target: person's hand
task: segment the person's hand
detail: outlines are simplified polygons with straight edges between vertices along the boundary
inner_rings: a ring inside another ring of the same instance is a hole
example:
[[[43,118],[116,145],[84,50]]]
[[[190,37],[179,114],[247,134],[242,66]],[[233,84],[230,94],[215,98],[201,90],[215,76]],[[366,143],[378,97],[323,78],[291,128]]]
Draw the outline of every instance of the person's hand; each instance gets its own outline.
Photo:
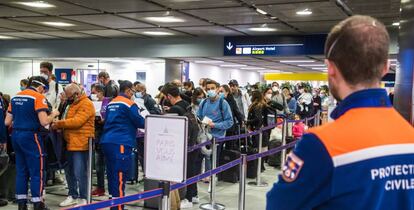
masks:
[[[50,127],[54,130],[58,130],[57,121],[58,120],[54,120],[51,125]]]
[[[214,128],[215,126],[215,125],[211,120],[209,123],[208,121],[208,126],[209,124],[210,128]]]
[[[56,109],[54,109],[51,114],[53,117],[54,118],[60,115],[60,112]]]
[[[168,106],[163,106],[163,108],[166,112],[167,111],[171,108]]]

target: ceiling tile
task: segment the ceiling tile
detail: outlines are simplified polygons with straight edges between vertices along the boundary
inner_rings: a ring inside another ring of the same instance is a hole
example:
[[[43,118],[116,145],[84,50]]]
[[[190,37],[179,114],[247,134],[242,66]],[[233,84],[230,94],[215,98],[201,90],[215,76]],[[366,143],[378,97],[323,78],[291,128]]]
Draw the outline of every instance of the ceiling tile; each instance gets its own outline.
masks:
[[[89,34],[94,35],[106,37],[138,37],[139,35],[129,33],[121,31],[115,30],[90,30],[88,31],[78,31],[80,32]]]
[[[191,14],[211,21],[216,23],[223,24],[246,24],[263,23],[271,21],[265,17],[266,16],[261,15],[255,11],[246,7],[237,7],[233,8],[229,8],[211,9],[196,10],[192,10],[184,11]]]
[[[4,3],[8,5],[21,8],[40,13],[52,15],[62,15],[81,14],[85,14],[96,13],[96,11],[79,6],[70,3],[66,3],[62,1],[54,0],[47,0],[47,3],[49,3],[56,6],[55,7],[47,8],[37,8],[25,6],[20,4],[16,4],[16,0],[0,0],[0,3]],[[28,0],[23,0],[21,1],[25,2]]]
[[[160,11],[165,9],[161,7],[151,3],[140,0],[122,0],[118,1],[112,0],[67,0],[70,2],[85,6],[104,11],[113,12],[132,12],[153,11]]]
[[[84,23],[80,23],[76,21],[73,21],[64,19],[57,17],[36,17],[34,18],[13,18],[10,20],[16,20],[25,22],[30,23],[42,25],[45,25],[41,23],[44,22],[62,22],[74,24],[74,26],[66,27],[49,27],[52,28],[66,30],[88,30],[101,29],[105,29],[105,28],[88,24]]]
[[[9,7],[0,5],[0,17],[11,17],[28,16],[41,16],[41,14],[39,14],[23,10]]]
[[[0,26],[0,32],[15,32],[15,30],[6,28],[1,28]]]
[[[243,34],[236,31],[231,30],[224,27],[218,26],[201,26],[199,27],[175,27],[174,29],[188,33],[195,35],[203,36],[210,35],[230,36],[232,36],[243,35]]]
[[[285,25],[280,23],[275,23],[277,24],[263,24],[243,25],[232,25],[228,27],[230,27],[248,34],[251,35],[262,35],[281,34],[297,34],[297,32],[293,29]],[[263,32],[251,31],[250,28],[257,28],[264,27],[273,28],[277,30],[275,31]]]
[[[257,5],[270,4],[288,4],[300,2],[315,2],[315,0],[245,0],[246,3],[251,4]],[[319,0],[322,1],[324,0]]]
[[[344,0],[344,3],[356,14],[361,14],[373,16],[378,18],[383,17],[392,17],[397,18],[400,16],[401,0],[384,0],[380,1],[376,0],[366,0],[362,1],[358,0]]]
[[[240,2],[236,0],[153,0],[153,1],[170,8],[177,9],[190,9],[207,8],[228,7],[234,7],[241,6]]]
[[[277,5],[259,6],[259,8],[276,17],[284,21],[290,22],[295,21],[308,21],[331,20],[341,20],[347,17],[344,12],[331,1],[327,1],[325,2],[296,3]],[[305,9],[310,9],[313,13],[307,16],[301,16],[296,14],[296,12]]]
[[[328,33],[334,25],[335,25],[340,22],[338,21],[308,21],[304,22],[290,22],[291,25],[297,28],[301,31],[308,33]]]
[[[108,14],[102,14],[100,15],[96,15],[76,16],[69,16],[66,18],[70,19],[87,23],[103,26],[111,28],[137,28],[154,27],[151,25],[132,20]]]
[[[50,31],[46,32],[38,32],[47,35],[55,36],[65,38],[98,38],[95,36],[75,32],[65,31]]]
[[[181,13],[171,11],[167,12],[168,11],[165,11],[161,12],[155,12],[135,13],[127,13],[121,14],[119,15],[139,20],[144,21],[155,24],[164,27],[186,26],[209,25],[213,25],[212,24],[205,21],[200,20],[196,18],[194,18],[188,15],[185,15]],[[170,16],[182,19],[186,22],[161,23],[163,22],[155,22],[145,19],[148,17],[162,17],[164,16]]]
[[[0,35],[8,35],[13,36],[20,37],[28,39],[57,39],[57,37],[48,36],[46,35],[33,33],[25,32],[6,32],[4,33],[0,33]]]
[[[40,26],[27,23],[17,22],[12,20],[0,19],[0,27],[14,29],[14,30],[25,31],[34,31],[55,30],[55,29],[48,27],[44,26]]]
[[[179,35],[181,36],[185,35],[185,34],[163,28],[150,28],[146,29],[123,29],[123,31],[126,31],[142,35],[146,36],[157,37],[170,37],[175,35]],[[173,35],[150,35],[143,32],[163,32],[170,33]]]

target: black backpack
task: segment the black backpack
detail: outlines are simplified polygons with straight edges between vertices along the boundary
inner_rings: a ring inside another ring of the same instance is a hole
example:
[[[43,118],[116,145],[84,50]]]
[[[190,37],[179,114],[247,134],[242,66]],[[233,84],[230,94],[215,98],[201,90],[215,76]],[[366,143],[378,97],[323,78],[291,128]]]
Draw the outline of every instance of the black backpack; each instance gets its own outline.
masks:
[[[188,146],[191,146],[195,145],[198,137],[199,131],[200,133],[199,121],[198,121],[196,116],[192,110],[192,108],[190,104],[185,110],[184,114],[181,116],[183,116],[187,117],[188,121]],[[179,108],[184,110],[184,108],[180,106],[178,106]]]

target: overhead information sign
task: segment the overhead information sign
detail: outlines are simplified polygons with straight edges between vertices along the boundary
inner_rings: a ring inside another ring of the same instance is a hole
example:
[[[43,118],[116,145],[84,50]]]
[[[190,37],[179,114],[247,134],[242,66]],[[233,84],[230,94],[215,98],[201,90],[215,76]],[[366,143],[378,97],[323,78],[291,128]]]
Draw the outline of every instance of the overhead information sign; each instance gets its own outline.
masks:
[[[326,35],[309,35],[305,36],[268,36],[246,37],[225,37],[224,42],[224,56],[284,56],[307,55],[316,55],[323,54],[324,48],[324,43],[326,39]]]

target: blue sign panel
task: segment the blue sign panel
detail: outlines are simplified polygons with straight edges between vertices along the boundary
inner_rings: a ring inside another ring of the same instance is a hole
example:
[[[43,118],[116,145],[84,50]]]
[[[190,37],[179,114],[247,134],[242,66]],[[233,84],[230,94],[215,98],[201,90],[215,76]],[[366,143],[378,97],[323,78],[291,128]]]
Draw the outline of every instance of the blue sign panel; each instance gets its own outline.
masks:
[[[224,37],[224,55],[227,56],[284,56],[307,55],[317,55],[324,54],[324,44],[326,39],[326,35],[306,35],[302,36],[271,36],[241,37]]]
[[[67,68],[56,68],[55,70],[55,74],[57,82],[60,84],[70,84],[72,81],[72,73],[73,69]]]

